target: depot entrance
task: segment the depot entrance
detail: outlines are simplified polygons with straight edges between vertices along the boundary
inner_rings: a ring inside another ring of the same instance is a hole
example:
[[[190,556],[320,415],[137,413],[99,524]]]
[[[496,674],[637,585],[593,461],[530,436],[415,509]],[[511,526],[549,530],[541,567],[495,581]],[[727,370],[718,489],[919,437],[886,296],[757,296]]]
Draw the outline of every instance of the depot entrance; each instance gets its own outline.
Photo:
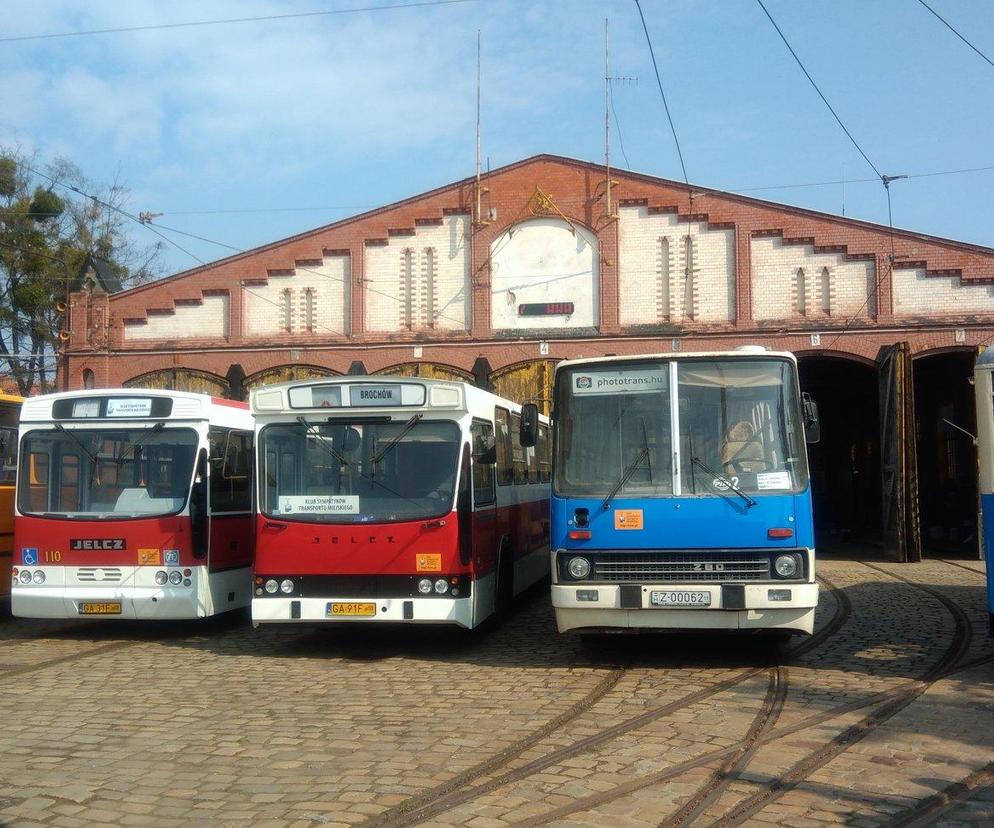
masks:
[[[979,547],[977,536],[978,501],[976,452],[972,438],[976,431],[976,418],[972,380],[975,351],[970,349],[916,356],[913,361],[915,421],[921,532],[923,552],[926,556],[978,557]]]
[[[808,446],[810,467],[816,540],[819,550],[832,551],[863,544],[878,544],[881,539],[881,483],[878,374],[876,366],[849,358],[819,355],[799,356],[799,378],[802,391],[809,393],[818,404],[821,423],[821,442]]]

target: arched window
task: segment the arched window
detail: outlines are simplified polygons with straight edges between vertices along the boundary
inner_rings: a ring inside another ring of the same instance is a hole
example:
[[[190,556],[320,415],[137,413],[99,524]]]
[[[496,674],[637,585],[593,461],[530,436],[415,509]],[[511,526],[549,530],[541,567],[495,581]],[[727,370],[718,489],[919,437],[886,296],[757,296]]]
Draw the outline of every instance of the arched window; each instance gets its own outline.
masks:
[[[824,267],[821,272],[820,279],[820,294],[821,310],[824,315],[830,315],[831,311],[830,276],[828,267]]]
[[[683,314],[686,319],[693,319],[695,315],[694,299],[695,295],[694,286],[695,277],[694,244],[692,236],[687,234],[684,240],[684,259],[685,263],[684,276],[685,280],[684,303]]]
[[[293,318],[294,314],[293,299],[293,290],[288,288],[282,291],[281,298],[282,326],[285,332],[293,333]]]
[[[436,301],[435,297],[436,291],[436,251],[432,248],[426,248],[424,252],[426,303],[425,309],[426,323],[429,327],[434,327],[436,319]]]
[[[402,251],[401,260],[401,288],[400,292],[402,301],[401,308],[402,317],[401,324],[408,329],[413,328],[413,251],[409,248]]]
[[[796,302],[795,309],[798,314],[803,316],[807,314],[806,301],[806,294],[805,273],[803,268],[798,268],[795,278],[795,288]]]
[[[656,304],[657,316],[660,321],[668,321],[670,317],[670,312],[672,284],[672,278],[670,256],[670,245],[668,237],[662,235],[659,239],[658,256],[658,266],[657,270],[659,277],[656,287]]]
[[[94,373],[91,369],[87,368],[82,371],[82,378],[83,388],[87,390],[94,389],[95,387],[95,377]]]
[[[315,288],[307,288],[304,295],[305,305],[304,311],[305,313],[305,325],[307,331],[313,333],[316,325],[316,315],[315,292]]]

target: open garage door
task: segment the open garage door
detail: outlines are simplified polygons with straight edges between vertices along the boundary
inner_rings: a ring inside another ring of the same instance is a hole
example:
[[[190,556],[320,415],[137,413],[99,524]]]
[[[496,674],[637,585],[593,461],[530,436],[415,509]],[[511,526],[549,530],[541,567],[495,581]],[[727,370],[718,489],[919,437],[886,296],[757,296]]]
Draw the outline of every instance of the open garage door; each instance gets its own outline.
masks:
[[[906,562],[921,560],[921,537],[919,507],[913,373],[909,343],[901,342],[894,345],[881,348],[877,356],[880,412],[880,441],[882,481],[882,527],[885,555],[892,560]]]

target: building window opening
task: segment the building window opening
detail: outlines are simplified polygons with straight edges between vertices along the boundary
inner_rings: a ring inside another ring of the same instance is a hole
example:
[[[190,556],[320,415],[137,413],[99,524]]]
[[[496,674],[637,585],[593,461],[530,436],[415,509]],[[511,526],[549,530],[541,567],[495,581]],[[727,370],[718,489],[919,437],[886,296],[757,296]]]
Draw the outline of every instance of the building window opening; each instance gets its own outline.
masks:
[[[283,289],[281,296],[282,325],[285,332],[289,333],[293,333],[293,291],[290,289]]]
[[[823,314],[827,316],[831,314],[831,302],[830,279],[830,275],[828,267],[824,267],[821,272],[820,278],[821,308]]]
[[[796,312],[802,316],[806,315],[806,296],[805,273],[803,268],[798,268],[795,279],[796,305]]]

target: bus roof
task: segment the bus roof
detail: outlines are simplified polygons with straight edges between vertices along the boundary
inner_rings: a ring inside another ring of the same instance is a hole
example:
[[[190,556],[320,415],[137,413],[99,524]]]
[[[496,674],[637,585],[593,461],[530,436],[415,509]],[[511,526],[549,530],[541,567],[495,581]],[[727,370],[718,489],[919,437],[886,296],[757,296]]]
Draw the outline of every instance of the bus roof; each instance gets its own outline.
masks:
[[[286,414],[293,412],[317,411],[346,413],[350,411],[374,409],[383,413],[430,409],[439,411],[483,413],[487,409],[493,416],[493,406],[500,405],[514,411],[521,409],[519,404],[460,380],[441,380],[412,377],[363,375],[357,376],[331,377],[269,385],[252,391],[249,402],[255,416]],[[334,393],[320,390],[335,389]]]
[[[792,352],[767,350],[761,346],[742,346],[741,350],[721,351],[677,352],[621,355],[602,357],[581,358],[560,361],[556,366],[556,372],[562,369],[580,365],[607,364],[637,361],[673,361],[699,359],[719,359],[752,360],[760,359],[787,360],[796,364],[796,357]]]
[[[237,401],[221,400],[205,394],[157,389],[125,388],[110,388],[51,393],[25,399],[21,411],[20,422],[70,421],[74,422],[97,421],[104,423],[109,421],[208,420],[227,427],[252,429],[252,419],[246,404]],[[78,410],[59,404],[63,401],[94,401],[90,407]],[[172,406],[161,407],[153,404],[142,406],[139,402],[160,399],[173,400]]]

